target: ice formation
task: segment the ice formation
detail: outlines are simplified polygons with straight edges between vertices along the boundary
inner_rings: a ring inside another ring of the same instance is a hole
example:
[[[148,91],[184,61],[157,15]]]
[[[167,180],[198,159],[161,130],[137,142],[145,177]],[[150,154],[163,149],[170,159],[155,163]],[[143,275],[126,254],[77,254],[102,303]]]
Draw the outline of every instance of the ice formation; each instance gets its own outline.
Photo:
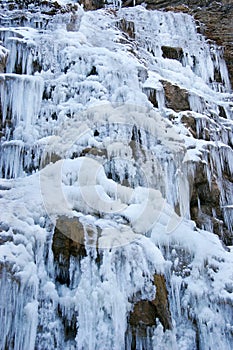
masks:
[[[97,11],[86,12],[78,5],[71,11],[58,11],[52,16],[41,8],[8,11],[6,0],[0,20],[0,60],[5,66],[0,75],[0,108],[1,113],[0,196],[1,207],[0,236],[0,317],[1,321],[0,338],[1,348],[20,350],[69,349],[90,350],[129,349],[230,350],[233,346],[233,292],[232,209],[233,199],[232,176],[233,172],[232,129],[233,101],[227,70],[221,49],[198,34],[195,21],[187,14],[146,10],[143,6],[113,9],[113,5]],[[167,316],[158,315],[152,324],[135,323],[137,305],[147,305],[157,310],[156,296],[167,305]],[[207,213],[201,196],[205,194],[211,193],[215,201]],[[173,94],[184,96],[179,106],[172,98]],[[167,298],[161,296],[159,288],[166,288]],[[58,1],[61,7],[67,8],[68,1]],[[192,211],[195,192],[196,211]],[[166,279],[166,287],[162,284],[161,276]],[[199,221],[194,223],[194,213]],[[219,80],[214,79],[217,71]]]

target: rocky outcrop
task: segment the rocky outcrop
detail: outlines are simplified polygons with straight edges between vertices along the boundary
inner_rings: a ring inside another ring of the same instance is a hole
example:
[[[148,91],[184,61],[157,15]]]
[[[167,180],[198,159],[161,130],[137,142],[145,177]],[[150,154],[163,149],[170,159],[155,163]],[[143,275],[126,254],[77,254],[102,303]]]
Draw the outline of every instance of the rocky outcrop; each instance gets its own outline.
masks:
[[[182,111],[189,110],[190,108],[189,102],[188,99],[188,93],[185,89],[181,89],[179,86],[171,84],[170,82],[165,81],[161,81],[164,89],[165,95],[165,99],[166,107],[172,109],[177,112]]]
[[[223,242],[227,245],[231,245],[232,241],[232,237],[224,222],[223,210],[222,210],[220,202],[221,202],[220,197],[221,194],[219,186],[215,178],[213,177],[210,185],[207,177],[205,167],[203,163],[198,163],[198,167],[197,167],[194,181],[192,187],[191,199],[190,204],[190,209],[191,219],[194,220],[198,227],[213,231],[214,233],[218,235]]]
[[[99,9],[104,7],[104,1],[102,0],[81,0],[80,2],[81,6],[82,4],[86,10],[94,10]]]
[[[193,137],[197,138],[196,121],[195,119],[191,114],[187,113],[187,114],[182,116],[181,121],[186,127],[192,135]]]
[[[166,58],[171,59],[175,59],[181,62],[182,62],[183,55],[183,51],[182,48],[178,47],[176,47],[162,46],[161,48],[163,53],[163,57]]]
[[[87,155],[95,157],[100,157],[107,158],[107,150],[105,149],[99,149],[95,147],[89,147],[91,148],[86,148],[82,150],[81,154],[78,156],[85,156]],[[76,155],[74,153],[73,155],[74,159]]]
[[[186,90],[181,88],[177,85],[176,85],[164,80],[161,80],[162,85],[164,90],[165,102],[165,106],[168,108],[172,109],[177,112],[183,111],[190,110],[189,98],[189,94]],[[159,97],[157,96],[158,92],[157,93],[156,89],[150,88],[143,88],[143,92],[147,95],[148,99],[153,105],[155,108],[159,108],[159,102],[158,104]]]
[[[132,312],[131,311],[129,322],[133,330],[137,330],[138,334],[142,337],[146,335],[147,327],[151,327],[156,326],[157,321],[156,318],[160,321],[163,326],[164,331],[172,328],[171,316],[169,307],[168,296],[167,290],[166,283],[164,276],[155,274],[154,279],[154,284],[156,288],[156,295],[155,299],[150,301],[146,300],[141,300],[136,303]]]
[[[81,258],[86,255],[84,243],[84,230],[82,225],[76,217],[70,218],[62,216],[57,219],[56,224],[55,230],[53,238],[52,248],[56,269],[56,281],[62,284],[66,284],[69,286],[70,282],[69,271],[70,264],[70,260],[71,256]]]

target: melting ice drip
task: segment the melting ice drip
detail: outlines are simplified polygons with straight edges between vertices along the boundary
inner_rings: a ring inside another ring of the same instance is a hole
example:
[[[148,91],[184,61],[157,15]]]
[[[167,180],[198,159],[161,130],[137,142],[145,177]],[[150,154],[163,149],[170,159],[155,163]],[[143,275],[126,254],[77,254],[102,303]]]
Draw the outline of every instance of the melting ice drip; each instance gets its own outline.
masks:
[[[143,7],[119,10],[114,16],[108,9],[85,14],[81,8],[74,14],[67,13],[49,17],[28,12],[22,28],[4,20],[8,27],[0,28],[2,44],[9,51],[5,73],[0,74],[2,127],[1,152],[1,204],[4,210],[1,226],[1,303],[0,316],[3,325],[0,332],[1,347],[12,349],[168,349],[232,349],[232,253],[224,250],[218,238],[211,233],[196,229],[190,219],[191,186],[195,179],[196,169],[201,162],[210,187],[214,176],[220,189],[220,200],[228,229],[232,227],[232,211],[227,207],[233,200],[232,185],[229,179],[232,174],[232,110],[229,82],[225,62],[216,46],[210,47],[202,36],[197,34],[194,20],[189,15],[146,11]],[[165,330],[160,318],[142,329],[135,325],[135,305],[144,305],[142,301],[154,302],[160,293],[154,282],[155,276],[166,276],[168,297],[170,324]],[[163,80],[187,90],[190,111],[176,112],[167,106],[167,98]],[[180,50],[181,56],[176,59],[165,57],[163,46]],[[186,116],[195,123],[195,139],[181,121]],[[154,107],[148,99],[152,93],[156,96],[158,106]],[[222,78],[220,84],[213,81],[216,69]],[[72,237],[73,220],[77,226],[78,238]],[[213,232],[211,222],[204,222],[203,226]],[[187,219],[181,221],[174,209]],[[97,163],[99,170],[92,175]],[[80,166],[84,171],[80,180]],[[220,117],[221,110],[226,119]]]

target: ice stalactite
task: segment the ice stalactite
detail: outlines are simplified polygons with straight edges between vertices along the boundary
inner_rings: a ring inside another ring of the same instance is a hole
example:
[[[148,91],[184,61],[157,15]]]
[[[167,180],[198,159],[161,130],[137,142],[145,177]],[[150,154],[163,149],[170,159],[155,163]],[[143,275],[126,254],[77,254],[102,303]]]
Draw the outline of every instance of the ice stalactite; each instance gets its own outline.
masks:
[[[42,96],[43,88],[43,80],[39,77],[32,77],[27,75],[7,74],[3,74],[0,76],[1,82],[1,98],[2,120],[3,124],[7,119],[12,125],[12,127],[15,133],[17,133],[17,129],[24,128],[28,132],[35,122],[35,120],[39,113]]]
[[[31,350],[34,346],[36,337],[38,320],[38,279],[35,265],[32,261],[28,260],[28,265],[23,272],[20,267],[24,264],[28,254],[22,243],[17,245],[11,242],[9,242],[4,245],[4,253],[0,255],[6,259],[1,260],[1,283],[0,287],[1,293],[1,305],[0,312],[2,321],[1,334],[2,344],[10,349],[22,349],[26,347]],[[32,275],[27,275],[26,269],[30,274]]]

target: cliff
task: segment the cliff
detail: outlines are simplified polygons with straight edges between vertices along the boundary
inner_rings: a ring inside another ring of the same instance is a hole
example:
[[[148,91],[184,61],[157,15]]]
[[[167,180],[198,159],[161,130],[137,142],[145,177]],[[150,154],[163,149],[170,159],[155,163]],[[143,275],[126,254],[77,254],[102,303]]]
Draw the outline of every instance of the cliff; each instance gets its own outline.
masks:
[[[163,1],[166,11],[148,10],[143,6],[116,8],[116,3],[94,11],[85,11],[77,3],[66,1],[18,1],[1,1],[0,26],[0,125],[1,129],[0,150],[0,348],[12,350],[56,349],[105,350],[114,349],[231,350],[233,342],[233,279],[232,275],[233,253],[232,245],[233,161],[233,112],[232,95],[228,73],[222,50],[200,33],[201,29],[187,11],[200,11],[193,5],[192,10],[178,3],[172,9]],[[94,9],[104,4],[89,2],[86,6]]]

